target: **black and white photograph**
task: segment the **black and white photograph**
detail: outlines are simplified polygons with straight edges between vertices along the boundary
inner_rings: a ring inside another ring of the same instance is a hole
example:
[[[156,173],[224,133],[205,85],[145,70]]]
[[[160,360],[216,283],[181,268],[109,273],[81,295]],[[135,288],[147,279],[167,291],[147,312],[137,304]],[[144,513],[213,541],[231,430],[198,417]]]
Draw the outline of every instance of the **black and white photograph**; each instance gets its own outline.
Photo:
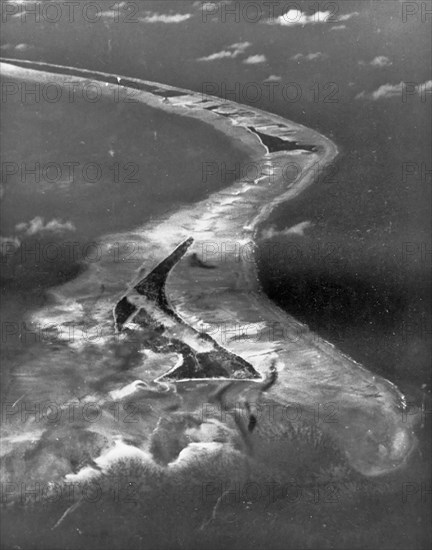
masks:
[[[432,1],[388,0],[1,0],[0,77],[0,263],[1,295],[0,547],[9,550],[424,550],[432,545],[431,463],[432,223]]]

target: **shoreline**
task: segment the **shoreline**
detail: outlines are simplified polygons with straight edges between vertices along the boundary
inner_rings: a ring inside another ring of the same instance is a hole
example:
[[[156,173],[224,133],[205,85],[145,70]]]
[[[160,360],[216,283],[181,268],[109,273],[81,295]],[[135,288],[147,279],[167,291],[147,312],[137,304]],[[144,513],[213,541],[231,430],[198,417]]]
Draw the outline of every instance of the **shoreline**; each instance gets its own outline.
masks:
[[[263,377],[270,360],[277,357],[280,382],[271,394],[277,401],[301,403],[307,414],[313,414],[316,404],[337,403],[338,423],[326,422],[321,426],[337,440],[357,469],[368,475],[387,473],[402,465],[415,445],[415,437],[408,421],[403,426],[404,398],[396,387],[388,381],[371,373],[279,308],[261,290],[253,254],[260,229],[276,206],[296,196],[315,181],[315,167],[318,162],[318,171],[327,168],[339,152],[334,142],[315,131],[276,115],[211,96],[159,84],[95,72],[69,68],[75,78],[111,77],[106,91],[123,82],[142,83],[146,88],[137,94],[144,103],[170,112],[201,119],[226,134],[229,139],[238,139],[249,148],[259,174],[254,180],[241,179],[222,191],[212,193],[205,199],[143,226],[138,230],[145,238],[147,254],[142,254],[143,266],[148,271],[183,239],[193,236],[195,242],[190,250],[218,268],[214,270],[191,269],[187,257],[179,262],[167,279],[167,297],[178,314],[192,327],[209,333],[221,345],[250,362]],[[314,152],[304,149],[270,152],[258,135],[249,130],[251,126],[267,136],[283,139],[288,137],[318,148]],[[61,80],[65,75],[56,72],[68,68],[34,62],[18,62],[22,65],[52,67]],[[288,167],[300,168],[301,177],[289,178],[284,171]],[[171,91],[170,100],[162,99],[160,90]],[[73,296],[75,283],[66,285]],[[25,78],[36,71],[24,69]],[[361,440],[366,431],[370,435],[367,442]],[[273,334],[272,338],[263,339],[263,334]],[[157,93],[148,89],[157,86]]]

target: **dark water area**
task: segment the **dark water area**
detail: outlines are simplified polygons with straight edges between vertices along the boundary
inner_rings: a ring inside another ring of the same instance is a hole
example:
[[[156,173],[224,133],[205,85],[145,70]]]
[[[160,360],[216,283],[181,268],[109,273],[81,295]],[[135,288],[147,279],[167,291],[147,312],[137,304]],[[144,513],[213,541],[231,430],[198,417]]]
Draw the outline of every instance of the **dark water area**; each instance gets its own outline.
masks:
[[[59,102],[22,102],[19,93],[1,104],[3,128],[1,139],[3,168],[1,234],[5,253],[2,257],[2,323],[20,324],[33,309],[46,304],[46,291],[79,275],[89,265],[98,261],[100,238],[104,235],[133,229],[142,225],[150,219],[176,209],[181,205],[201,199],[211,191],[227,185],[236,177],[229,173],[224,180],[216,173],[202,176],[202,166],[206,159],[219,158],[240,163],[249,157],[240,145],[228,143],[223,135],[200,122],[183,117],[172,116],[137,102],[114,101],[109,96],[93,104],[78,97],[72,103],[66,93]],[[4,348],[14,350],[18,344],[19,331],[8,328],[13,335],[3,335]],[[132,241],[127,251],[123,244],[119,255],[131,260],[139,253]]]
[[[349,151],[346,145],[346,130],[337,125],[333,128],[334,140],[342,144],[340,156],[333,167],[318,174],[316,185],[288,204],[279,206],[269,221],[273,235],[270,241],[265,239],[261,243],[263,251],[273,244],[272,262],[260,263],[260,274],[265,289],[276,302],[372,370],[388,377],[409,391],[414,387],[430,390],[431,302],[430,226],[431,212],[431,177],[421,173],[421,167],[429,157],[430,130],[423,126],[424,132],[418,130],[422,125],[423,109],[430,113],[430,107],[407,108],[405,132],[396,135],[384,124],[389,118],[400,119],[400,104],[395,104],[384,109],[371,109],[364,123],[360,114],[354,119]],[[290,233],[288,229],[306,220],[311,223],[302,235]],[[407,176],[407,167],[415,167],[416,173]]]
[[[403,104],[399,95],[375,101],[355,98],[362,91],[371,92],[386,83],[429,81],[430,69],[423,53],[431,47],[430,25],[418,16],[402,23],[400,2],[368,2],[360,1],[337,2],[340,13],[358,12],[345,32],[330,32],[323,24],[285,28],[245,22],[203,23],[199,11],[181,25],[123,24],[103,17],[98,23],[60,21],[33,23],[10,17],[2,29],[2,55],[79,67],[151,80],[198,91],[210,83],[218,96],[270,111],[315,129],[330,137],[341,150],[334,166],[322,173],[318,166],[316,183],[290,203],[279,206],[263,228],[257,251],[259,274],[265,291],[279,305],[371,370],[397,383],[411,401],[430,409],[431,279],[430,246],[431,182],[430,178],[431,102],[413,95]],[[29,385],[78,385],[81,360],[32,341],[24,345],[15,325],[22,327],[30,311],[47,305],[49,289],[77,277],[94,249],[89,245],[108,233],[126,231],[230,183],[208,174],[206,186],[202,181],[202,161],[225,163],[233,169],[247,158],[243,151],[206,125],[129,103],[22,104],[18,96],[10,97],[2,105],[2,160],[18,163],[79,162],[77,176],[36,183],[30,176],[22,183],[20,171],[3,182],[1,236],[20,240],[20,247],[2,266],[2,327],[12,329],[4,340],[6,364],[1,376],[8,381],[8,367],[20,363],[19,354],[31,348],[46,368],[29,372]],[[429,415],[425,415],[425,428],[407,470],[369,482],[351,476],[341,484],[343,497],[335,503],[328,485],[319,495],[313,490],[303,500],[281,498],[272,502],[238,498],[235,506],[222,504],[216,521],[200,531],[200,522],[212,513],[214,501],[202,502],[200,479],[209,480],[207,469],[201,475],[193,469],[167,481],[161,474],[133,462],[125,480],[133,479],[139,488],[138,503],[107,499],[77,508],[57,531],[50,528],[68,506],[38,506],[7,509],[3,518],[5,547],[46,548],[349,548],[424,549],[430,547],[430,456]],[[241,57],[205,63],[196,60],[240,41],[251,41],[251,53],[267,54],[268,63],[247,66]],[[119,357],[104,357],[90,368],[88,376],[97,387],[109,373],[114,380],[124,374],[125,350],[117,349]],[[318,469],[326,452],[311,439],[309,446],[288,448],[287,456]],[[285,101],[278,87],[272,99],[263,83],[272,73],[281,77],[280,85],[295,81],[303,93],[297,101]],[[147,11],[193,12],[192,2],[173,1],[139,3]],[[91,161],[101,166],[102,178],[94,184],[84,180],[79,167]],[[36,231],[38,224],[28,225],[37,217],[73,225],[58,231]],[[295,63],[289,55],[319,51],[328,56],[317,63]],[[23,247],[47,250],[51,244],[61,252],[54,260],[31,254],[19,255]],[[374,70],[368,63],[377,55],[387,55],[392,65]],[[251,81],[262,91],[259,99],[250,99],[244,89]],[[216,481],[232,474],[232,464],[228,462]],[[406,481],[414,492],[402,499]],[[71,257],[66,242],[77,244]],[[308,11],[313,2],[297,2]]]
[[[270,153],[281,151],[288,151],[299,150],[313,152],[317,150],[316,146],[312,146],[305,144],[300,144],[294,141],[291,141],[273,136],[269,136],[264,133],[257,131],[255,128],[251,127],[249,129],[258,136],[263,143],[268,149]]]
[[[264,287],[277,302],[376,372],[383,373],[396,382],[411,378],[418,389],[424,384],[430,390],[429,354],[431,319],[428,306],[430,295],[430,175],[424,171],[430,169],[430,99],[412,94],[403,103],[400,96],[373,101],[357,97],[361,91],[373,91],[386,82],[426,82],[430,77],[430,72],[421,55],[411,54],[430,50],[431,40],[428,25],[418,16],[402,20],[400,2],[361,2],[352,0],[337,4],[338,13],[358,13],[350,22],[350,32],[329,32],[326,26],[316,25],[286,29],[227,17],[223,24],[203,23],[199,6],[194,13],[191,2],[164,2],[164,9],[193,15],[181,25],[144,24],[138,20],[130,24],[116,22],[107,15],[94,24],[82,21],[77,26],[61,20],[54,25],[42,20],[37,24],[21,25],[19,16],[10,19],[4,29],[4,55],[92,69],[152,80],[196,90],[213,89],[211,93],[276,113],[316,129],[333,139],[342,152],[331,175],[318,177],[315,186],[296,201],[279,208],[270,224],[280,233],[299,222],[310,221],[312,225],[303,236],[272,236],[278,251],[270,265],[259,265]],[[239,59],[209,63],[198,62],[198,58],[238,40],[240,36],[267,54],[272,63],[248,67]],[[303,42],[310,51],[320,50],[327,56],[318,63],[290,63],[288,72],[286,52],[300,50]],[[287,100],[281,92],[282,85],[292,82],[302,91],[299,98]],[[389,56],[390,64],[378,70],[367,66],[368,61],[378,54]],[[281,75],[281,81],[274,83],[274,93],[270,95],[264,83],[269,74]],[[145,9],[162,11],[160,2],[145,2]],[[250,97],[246,90],[251,83],[259,89],[258,97]],[[14,52],[13,45],[23,42],[27,47]],[[189,59],[188,70],[183,70],[182,59]],[[300,252],[293,258],[291,241]],[[311,10],[307,2],[297,2],[300,7]],[[323,267],[323,257],[335,267]],[[210,160],[221,161],[216,153]],[[264,241],[261,246],[267,249],[269,242]],[[130,121],[125,114],[125,128]]]

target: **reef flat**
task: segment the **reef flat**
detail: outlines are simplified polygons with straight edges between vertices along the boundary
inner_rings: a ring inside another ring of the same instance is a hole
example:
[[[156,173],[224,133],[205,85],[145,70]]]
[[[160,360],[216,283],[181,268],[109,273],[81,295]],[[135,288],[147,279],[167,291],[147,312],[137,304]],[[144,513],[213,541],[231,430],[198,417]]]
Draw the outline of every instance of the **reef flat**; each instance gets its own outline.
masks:
[[[189,253],[172,266],[164,290],[165,307],[169,307],[184,323],[199,332],[208,334],[221,348],[243,359],[263,378],[272,362],[276,362],[279,380],[268,391],[269,400],[298,410],[303,423],[315,425],[338,446],[352,467],[363,475],[372,476],[391,472],[403,465],[415,445],[414,425],[408,423],[404,397],[393,384],[373,374],[278,308],[262,293],[256,272],[254,251],[260,228],[276,205],[301,193],[337,156],[337,147],[327,138],[314,131],[275,115],[218,98],[146,81],[91,71],[32,62],[2,63],[2,73],[18,78],[66,84],[71,76],[83,85],[87,82],[103,82],[102,90],[107,96],[132,90],[135,100],[177,115],[196,118],[211,125],[231,139],[238,140],[250,151],[253,176],[245,175],[228,188],[212,194],[204,200],[180,209],[134,230],[133,236],[140,245],[139,261],[144,272],[151,272],[182,241],[193,239]],[[119,282],[119,273],[101,262],[93,279],[107,286],[109,290],[87,316],[87,322],[112,328],[112,307],[118,299],[119,286],[128,284],[128,279]],[[39,315],[53,321],[67,299],[76,305],[85,304],[88,295],[81,296],[77,290],[96,268],[93,264],[88,272],[55,291],[60,306],[48,308]],[[140,368],[138,378],[148,383],[160,378],[184,359],[180,347],[175,345],[168,353],[175,362],[153,360],[150,353]],[[107,419],[102,427],[106,441],[97,445],[100,451],[115,440],[115,429]],[[199,373],[201,393],[206,378],[209,387],[216,385],[221,373],[213,372],[208,376]],[[142,395],[142,387],[111,389],[111,395]],[[128,235],[108,237],[103,245],[109,250],[113,242],[132,238]],[[221,170],[217,159],[211,159],[203,168]],[[176,381],[178,393],[183,383],[193,388],[193,380]],[[139,437],[140,444],[150,432],[147,427]],[[277,432],[283,419],[274,420],[273,429]],[[129,428],[123,425],[115,427],[119,435]],[[136,426],[129,435],[138,437]],[[165,360],[167,352],[161,345],[161,353]],[[103,355],[103,341],[98,350]]]

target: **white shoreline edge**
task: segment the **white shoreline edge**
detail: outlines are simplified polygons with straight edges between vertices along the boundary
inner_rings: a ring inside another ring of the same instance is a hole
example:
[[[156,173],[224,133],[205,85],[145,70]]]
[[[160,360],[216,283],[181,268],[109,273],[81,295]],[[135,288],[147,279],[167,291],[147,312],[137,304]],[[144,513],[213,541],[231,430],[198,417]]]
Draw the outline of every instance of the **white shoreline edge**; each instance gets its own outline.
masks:
[[[413,429],[409,424],[401,425],[401,412],[406,406],[404,397],[393,383],[383,378],[374,375],[364,367],[342,353],[331,344],[319,337],[310,338],[311,333],[305,326],[295,321],[297,326],[302,326],[306,331],[303,344],[313,344],[319,358],[321,353],[336,362],[341,378],[351,379],[353,366],[357,372],[360,389],[364,385],[372,392],[377,391],[372,400],[357,388],[352,388],[353,392],[345,395],[343,389],[341,399],[349,397],[346,405],[352,405],[360,399],[366,401],[362,407],[370,407],[380,414],[386,416],[385,423],[389,422],[390,444],[387,448],[389,455],[383,462],[392,462],[383,468],[372,469],[368,475],[376,475],[387,472],[402,464],[407,456],[407,448],[412,446]],[[187,109],[184,104],[200,102],[203,97],[201,93],[153,82],[126,77],[130,81],[139,82],[165,90],[181,90],[186,94],[163,104],[160,97],[156,98],[149,92],[140,92],[143,102],[166,111],[192,117],[208,123],[232,138],[238,138],[249,147],[254,157],[263,146],[257,147],[258,136],[254,135],[246,128],[239,125],[234,126],[225,118],[201,108]],[[297,131],[294,137],[298,142],[298,134],[304,134],[324,148],[324,155],[318,159],[323,169],[339,154],[336,145],[329,139],[315,131],[254,107],[245,106],[211,96],[204,96],[216,105],[229,105],[236,109],[245,110],[276,124],[282,124],[288,129]],[[242,237],[248,240],[257,239],[257,227],[267,219],[276,206],[297,195],[314,182],[313,171],[316,161],[308,165],[299,181],[288,191],[279,194],[266,204],[262,211],[253,217]],[[243,273],[249,285],[254,291],[252,295],[257,307],[271,310],[271,316],[285,320],[291,318],[273,303],[261,290],[257,282],[255,262],[246,262],[247,268]],[[14,70],[13,60],[5,60],[7,71],[14,77],[28,78],[32,72],[41,75],[41,70],[49,74],[49,65],[41,63],[42,69],[24,69]],[[82,77],[53,73],[58,77],[91,80],[93,75],[114,77],[106,73],[71,68],[82,73]],[[182,276],[180,262],[170,277],[171,284]],[[272,156],[267,153],[259,156],[261,161],[271,162],[272,159],[281,157],[282,153],[277,153]],[[222,192],[211,194],[207,200],[217,195],[232,191],[242,182],[237,182]],[[168,223],[176,213],[154,226],[155,231]],[[181,308],[175,308],[188,324],[194,325]],[[267,129],[265,134],[277,136],[281,132]],[[56,69],[71,69],[58,65],[51,65]],[[370,432],[374,430],[374,425],[369,417]],[[196,210],[196,204],[191,208],[186,207],[185,211]],[[292,390],[299,389],[294,382]],[[28,63],[32,65],[38,65],[37,61]],[[167,289],[171,298],[171,289]],[[191,229],[187,229],[188,237]],[[199,379],[203,382],[207,379]]]

